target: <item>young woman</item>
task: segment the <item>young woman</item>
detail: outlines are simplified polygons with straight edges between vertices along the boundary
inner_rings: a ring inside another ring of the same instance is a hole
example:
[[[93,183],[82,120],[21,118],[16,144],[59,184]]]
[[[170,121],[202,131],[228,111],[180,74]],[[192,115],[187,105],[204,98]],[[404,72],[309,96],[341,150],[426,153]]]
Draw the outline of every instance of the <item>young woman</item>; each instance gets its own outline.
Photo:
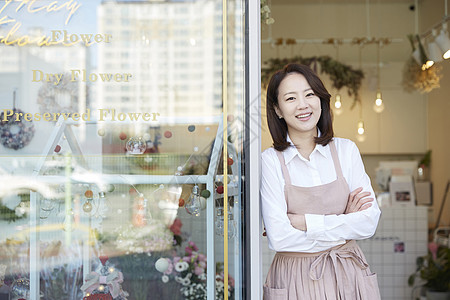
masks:
[[[317,75],[307,66],[296,64],[289,64],[272,76],[267,91],[267,117],[269,129],[273,140],[273,146],[262,153],[261,195],[262,214],[270,248],[277,252],[270,268],[264,287],[264,299],[300,299],[305,300],[340,299],[344,300],[373,299],[380,299],[376,275],[372,273],[362,252],[354,240],[369,238],[375,233],[380,215],[380,210],[376,202],[370,180],[365,171],[359,151],[355,144],[350,140],[333,137],[332,119],[330,105],[330,95]]]

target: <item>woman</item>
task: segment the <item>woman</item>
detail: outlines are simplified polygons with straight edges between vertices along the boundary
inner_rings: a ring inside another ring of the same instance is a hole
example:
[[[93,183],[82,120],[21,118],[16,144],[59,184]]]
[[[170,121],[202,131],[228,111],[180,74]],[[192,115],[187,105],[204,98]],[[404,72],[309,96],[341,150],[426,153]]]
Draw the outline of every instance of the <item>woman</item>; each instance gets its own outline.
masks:
[[[309,67],[297,64],[289,64],[272,76],[267,91],[267,117],[269,129],[273,140],[273,147],[262,152],[261,197],[262,213],[270,248],[277,252],[270,268],[264,287],[264,299],[300,299],[304,300],[341,299],[349,300],[366,299],[380,299],[376,275],[372,273],[361,250],[354,240],[369,238],[374,234],[380,215],[380,210],[374,198],[374,193],[364,168],[358,148],[351,140],[333,137],[332,120],[330,106],[330,95],[319,78]]]

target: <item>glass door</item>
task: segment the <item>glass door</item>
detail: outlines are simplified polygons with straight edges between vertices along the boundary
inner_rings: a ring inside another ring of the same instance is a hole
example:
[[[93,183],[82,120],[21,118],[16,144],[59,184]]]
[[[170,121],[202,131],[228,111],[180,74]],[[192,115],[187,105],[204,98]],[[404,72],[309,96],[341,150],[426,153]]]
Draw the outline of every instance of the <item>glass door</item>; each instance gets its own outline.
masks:
[[[249,276],[245,271],[248,230],[246,226],[246,183],[244,179],[248,141],[248,59],[246,53],[248,47],[246,1],[193,0],[187,1],[72,1],[4,1],[0,6],[0,93],[1,97],[0,120],[0,223],[3,229],[0,235],[0,299],[242,299],[249,296],[243,291]]]

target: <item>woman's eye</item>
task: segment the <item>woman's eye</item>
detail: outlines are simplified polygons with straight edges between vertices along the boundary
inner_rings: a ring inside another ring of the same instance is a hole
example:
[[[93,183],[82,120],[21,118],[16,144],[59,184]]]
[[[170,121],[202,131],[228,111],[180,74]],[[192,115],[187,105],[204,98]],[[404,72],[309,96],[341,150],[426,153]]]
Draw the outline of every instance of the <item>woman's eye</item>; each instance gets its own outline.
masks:
[[[306,96],[306,97],[310,97],[315,96],[315,94],[311,92],[312,93],[308,93]]]
[[[290,97],[285,100],[287,101],[291,101],[295,99],[294,97]]]

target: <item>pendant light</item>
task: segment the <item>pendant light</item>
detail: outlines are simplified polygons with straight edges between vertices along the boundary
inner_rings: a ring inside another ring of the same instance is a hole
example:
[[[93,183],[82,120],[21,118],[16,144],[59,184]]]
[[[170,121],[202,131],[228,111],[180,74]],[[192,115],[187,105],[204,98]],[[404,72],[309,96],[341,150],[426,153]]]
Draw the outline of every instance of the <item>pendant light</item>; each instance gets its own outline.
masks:
[[[376,99],[373,108],[375,112],[380,113],[385,109],[384,104],[382,99],[382,95],[380,87],[380,46],[381,48],[382,41],[380,41],[377,45],[377,86]]]
[[[359,142],[364,142],[366,138],[365,131],[364,123],[362,113],[362,105],[363,107],[362,99],[358,99],[359,105],[359,120],[357,124],[357,135],[356,137]],[[363,45],[361,42],[359,45],[359,69],[362,70],[362,49]]]
[[[334,112],[336,115],[340,115],[343,113],[343,109],[341,100],[341,96],[338,89],[336,96],[335,95],[335,99],[334,108],[335,106]],[[334,41],[334,46],[336,49],[336,61],[339,61],[339,42],[336,38]]]
[[[334,104],[335,108],[334,111],[336,115],[341,115],[343,112],[342,104],[341,100],[341,96],[338,91],[335,98],[335,102]]]

